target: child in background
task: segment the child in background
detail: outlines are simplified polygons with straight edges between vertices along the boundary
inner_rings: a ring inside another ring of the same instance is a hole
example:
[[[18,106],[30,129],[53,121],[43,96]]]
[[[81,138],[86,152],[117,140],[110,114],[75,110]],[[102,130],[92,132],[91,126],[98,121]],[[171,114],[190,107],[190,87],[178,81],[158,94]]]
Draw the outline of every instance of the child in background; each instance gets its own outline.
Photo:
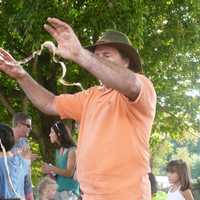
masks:
[[[55,195],[57,190],[57,186],[56,181],[52,179],[49,177],[44,177],[40,182],[38,186],[39,198],[39,200],[53,200],[55,199]]]
[[[171,186],[168,192],[167,200],[194,200],[191,190],[191,184],[190,180],[189,171],[186,163],[182,160],[173,160],[167,164],[167,175]]]

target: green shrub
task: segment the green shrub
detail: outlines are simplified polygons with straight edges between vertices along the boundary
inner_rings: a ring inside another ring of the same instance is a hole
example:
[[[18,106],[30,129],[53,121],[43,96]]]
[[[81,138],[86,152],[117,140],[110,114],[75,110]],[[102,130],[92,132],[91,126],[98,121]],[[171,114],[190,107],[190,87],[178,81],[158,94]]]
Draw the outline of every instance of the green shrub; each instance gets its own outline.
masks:
[[[158,191],[160,192],[157,192],[155,196],[154,196],[152,200],[166,200],[167,198],[167,194],[164,192]]]

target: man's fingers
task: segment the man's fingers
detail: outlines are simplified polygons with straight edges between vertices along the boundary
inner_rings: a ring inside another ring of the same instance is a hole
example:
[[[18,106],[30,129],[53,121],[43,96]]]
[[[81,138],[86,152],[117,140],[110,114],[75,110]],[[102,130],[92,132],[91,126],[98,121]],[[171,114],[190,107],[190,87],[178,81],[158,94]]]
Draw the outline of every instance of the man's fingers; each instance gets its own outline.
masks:
[[[9,60],[14,60],[14,58],[7,52],[2,48],[0,48],[0,54],[4,59]]]
[[[58,35],[57,31],[53,28],[50,26],[46,24],[44,24],[44,27],[47,32],[53,37],[56,39],[57,39]]]
[[[2,55],[0,53],[0,61],[3,61],[4,59]]]
[[[62,29],[63,30],[64,29],[69,31],[70,29],[71,31],[71,27],[69,25],[62,21],[56,18],[48,18],[47,21],[52,26],[56,29]]]
[[[13,64],[12,66],[9,62],[8,64],[4,59],[1,60],[0,58],[0,69],[7,69],[11,70],[13,68]]]
[[[7,53],[6,55],[3,49],[1,47],[0,50],[0,59],[2,60],[6,60],[4,59],[8,58],[8,57]]]
[[[4,59],[5,58],[2,59],[1,55],[0,58],[0,67],[1,69],[5,68],[11,70],[12,70],[14,66],[17,66],[15,61],[14,63],[13,60],[9,61]]]

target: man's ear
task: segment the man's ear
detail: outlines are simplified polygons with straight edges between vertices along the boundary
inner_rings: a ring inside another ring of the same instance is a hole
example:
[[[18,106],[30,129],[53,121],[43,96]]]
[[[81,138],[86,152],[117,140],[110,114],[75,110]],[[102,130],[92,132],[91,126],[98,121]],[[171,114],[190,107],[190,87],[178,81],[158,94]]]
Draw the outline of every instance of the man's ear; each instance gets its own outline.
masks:
[[[130,59],[127,57],[125,58],[124,59],[124,65],[127,69],[128,68],[130,63]]]

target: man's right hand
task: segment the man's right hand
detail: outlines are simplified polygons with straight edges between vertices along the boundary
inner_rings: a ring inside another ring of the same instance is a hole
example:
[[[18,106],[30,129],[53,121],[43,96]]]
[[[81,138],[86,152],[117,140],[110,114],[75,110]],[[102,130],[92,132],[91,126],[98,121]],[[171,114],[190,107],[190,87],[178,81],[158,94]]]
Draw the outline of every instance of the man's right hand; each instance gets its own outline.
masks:
[[[0,71],[2,71],[9,75],[11,77],[16,79],[20,79],[24,77],[26,73],[26,71],[21,67],[23,66],[18,65],[16,60],[6,51],[4,49],[0,48]]]
[[[45,24],[44,27],[46,31],[48,31],[57,42],[58,43],[58,47],[55,49],[55,53],[63,58],[71,60],[77,63],[82,51],[84,50],[78,38],[73,30],[70,25],[56,18],[48,18],[47,20],[48,24]]]
[[[17,62],[8,52],[1,48],[0,49],[0,71],[4,72],[10,76],[11,77],[16,79],[20,86],[24,91],[27,96],[34,105],[41,111],[47,114],[52,115],[58,115],[57,111],[56,110],[53,105],[53,103],[55,95],[50,92],[40,85],[35,81],[28,74]]]

